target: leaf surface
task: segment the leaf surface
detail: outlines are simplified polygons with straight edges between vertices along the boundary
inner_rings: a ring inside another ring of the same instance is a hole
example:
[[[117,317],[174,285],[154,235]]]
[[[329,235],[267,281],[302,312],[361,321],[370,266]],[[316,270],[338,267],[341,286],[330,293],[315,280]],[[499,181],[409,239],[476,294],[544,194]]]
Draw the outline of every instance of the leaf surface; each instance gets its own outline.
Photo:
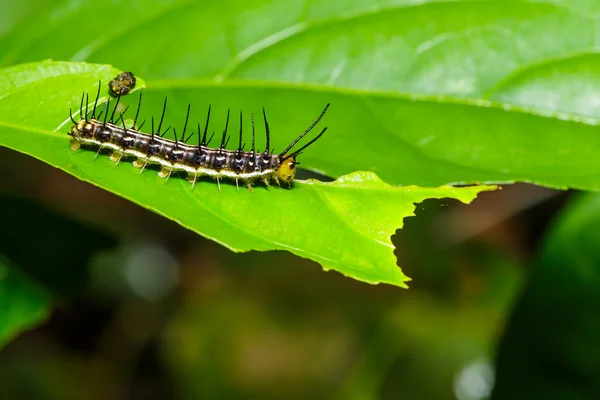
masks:
[[[600,141],[597,100],[600,89],[600,62],[597,54],[599,2],[584,0],[451,0],[371,0],[349,1],[315,0],[225,0],[217,2],[170,1],[118,2],[112,5],[99,0],[59,3],[32,0],[29,15],[18,6],[6,10],[7,30],[0,38],[0,63],[6,65],[49,58],[112,64],[145,77],[156,100],[168,93],[174,112],[182,116],[189,100],[198,111],[212,102],[222,119],[228,106],[258,113],[262,105],[266,106],[282,144],[299,133],[328,101],[333,104],[326,122],[330,129],[321,142],[304,155],[304,167],[336,177],[358,170],[375,171],[386,183],[429,186],[457,183],[526,181],[555,188],[600,189]],[[107,21],[103,27],[88,29],[91,15],[95,21]]]
[[[84,87],[95,93],[98,79],[106,81],[118,73],[110,67],[86,64],[45,62],[17,66],[0,71],[0,87],[8,87],[0,104],[0,144],[30,155],[174,220],[191,229],[236,251],[261,250],[286,250],[318,262],[326,269],[333,269],[353,278],[372,283],[386,283],[404,286],[408,279],[395,264],[391,235],[402,226],[403,217],[413,215],[414,204],[428,198],[450,197],[468,203],[482,190],[494,190],[493,186],[422,188],[412,186],[395,187],[383,182],[372,172],[358,172],[344,176],[330,183],[315,180],[297,181],[292,189],[258,186],[253,191],[237,190],[234,184],[222,184],[220,192],[214,182],[201,181],[193,188],[186,180],[175,177],[165,181],[149,168],[142,173],[124,161],[116,165],[106,156],[95,158],[95,152],[82,150],[74,152],[69,148],[70,138],[67,134],[70,124],[66,111],[69,107],[79,109],[78,92]],[[26,86],[11,85],[21,74],[37,81]],[[53,102],[39,102],[44,96],[52,96]]]

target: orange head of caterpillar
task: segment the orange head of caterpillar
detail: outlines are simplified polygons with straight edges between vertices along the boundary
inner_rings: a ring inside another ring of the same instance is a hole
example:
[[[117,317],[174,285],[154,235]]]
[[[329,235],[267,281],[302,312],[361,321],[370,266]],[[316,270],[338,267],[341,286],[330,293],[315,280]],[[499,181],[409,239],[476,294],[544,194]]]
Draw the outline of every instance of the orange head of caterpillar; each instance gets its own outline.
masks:
[[[289,186],[293,180],[295,176],[297,163],[294,156],[286,158],[280,165],[276,172],[276,177],[281,181],[285,181]]]

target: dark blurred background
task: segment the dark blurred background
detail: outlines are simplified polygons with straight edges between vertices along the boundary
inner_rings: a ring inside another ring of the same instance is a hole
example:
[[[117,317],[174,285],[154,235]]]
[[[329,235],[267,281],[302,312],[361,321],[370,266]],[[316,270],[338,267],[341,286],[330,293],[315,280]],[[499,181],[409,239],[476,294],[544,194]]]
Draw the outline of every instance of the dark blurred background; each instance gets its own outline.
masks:
[[[34,201],[68,219],[75,219],[115,237],[118,244],[94,255],[86,269],[85,284],[75,292],[62,294],[48,322],[19,336],[0,352],[0,397],[4,399],[146,399],[199,398],[481,399],[487,398],[494,383],[496,350],[514,305],[523,290],[548,225],[572,194],[523,184],[505,186],[499,191],[482,194],[469,206],[450,200],[429,200],[417,206],[416,217],[405,219],[405,227],[394,236],[399,264],[412,279],[409,289],[360,283],[334,272],[324,272],[316,263],[282,252],[236,254],[155,214],[21,154],[1,148],[0,167],[5,173],[0,181],[0,191]],[[86,238],[73,238],[74,250]],[[68,276],[72,271],[59,271],[58,276]]]

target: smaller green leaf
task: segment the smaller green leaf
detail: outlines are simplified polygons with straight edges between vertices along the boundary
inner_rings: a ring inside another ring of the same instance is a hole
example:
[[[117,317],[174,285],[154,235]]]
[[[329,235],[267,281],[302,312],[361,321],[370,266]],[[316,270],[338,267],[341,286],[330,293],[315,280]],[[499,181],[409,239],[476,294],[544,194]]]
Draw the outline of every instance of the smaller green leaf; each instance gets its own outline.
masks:
[[[49,294],[39,287],[31,280],[16,268],[10,261],[0,254],[0,347],[4,346],[10,340],[22,331],[30,328],[40,323],[48,318],[49,310],[51,306],[51,298]]]

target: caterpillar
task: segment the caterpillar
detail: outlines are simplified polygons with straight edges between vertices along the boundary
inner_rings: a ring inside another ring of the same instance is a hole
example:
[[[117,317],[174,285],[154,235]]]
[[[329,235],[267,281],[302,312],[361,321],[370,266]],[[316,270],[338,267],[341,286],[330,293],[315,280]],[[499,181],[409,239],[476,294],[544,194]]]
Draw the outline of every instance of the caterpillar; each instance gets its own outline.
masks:
[[[142,172],[147,165],[156,165],[160,167],[159,176],[168,179],[173,172],[184,172],[193,188],[197,180],[207,176],[215,179],[220,192],[222,179],[234,180],[238,191],[240,180],[251,191],[256,181],[262,181],[267,187],[272,182],[290,187],[295,177],[297,162],[296,158],[326,132],[327,126],[315,137],[298,149],[291,151],[320,121],[331,104],[327,104],[315,121],[279,154],[274,154],[270,146],[270,129],[264,107],[263,114],[266,137],[265,151],[260,152],[255,147],[255,134],[254,117],[252,114],[252,139],[250,152],[244,150],[242,126],[243,116],[240,110],[239,144],[237,150],[226,150],[229,141],[228,130],[230,114],[229,109],[219,148],[209,148],[214,132],[207,141],[207,135],[211,111],[209,106],[203,135],[198,122],[198,145],[187,144],[193,133],[186,137],[191,106],[188,105],[186,116],[181,135],[173,128],[174,140],[166,139],[165,135],[172,127],[162,130],[167,104],[167,98],[165,98],[160,119],[156,131],[154,127],[154,117],[151,118],[151,134],[141,132],[145,120],[138,128],[137,123],[142,101],[141,91],[132,127],[127,127],[124,116],[127,109],[115,116],[120,99],[118,95],[114,108],[110,114],[110,98],[97,115],[100,87],[100,83],[96,99],[90,111],[88,94],[83,93],[79,113],[79,120],[75,121],[71,108],[68,113],[73,124],[68,134],[72,137],[71,146],[72,150],[77,150],[81,147],[98,148],[96,156],[104,149],[113,150],[110,159],[118,163],[124,157],[136,158],[132,164]]]

